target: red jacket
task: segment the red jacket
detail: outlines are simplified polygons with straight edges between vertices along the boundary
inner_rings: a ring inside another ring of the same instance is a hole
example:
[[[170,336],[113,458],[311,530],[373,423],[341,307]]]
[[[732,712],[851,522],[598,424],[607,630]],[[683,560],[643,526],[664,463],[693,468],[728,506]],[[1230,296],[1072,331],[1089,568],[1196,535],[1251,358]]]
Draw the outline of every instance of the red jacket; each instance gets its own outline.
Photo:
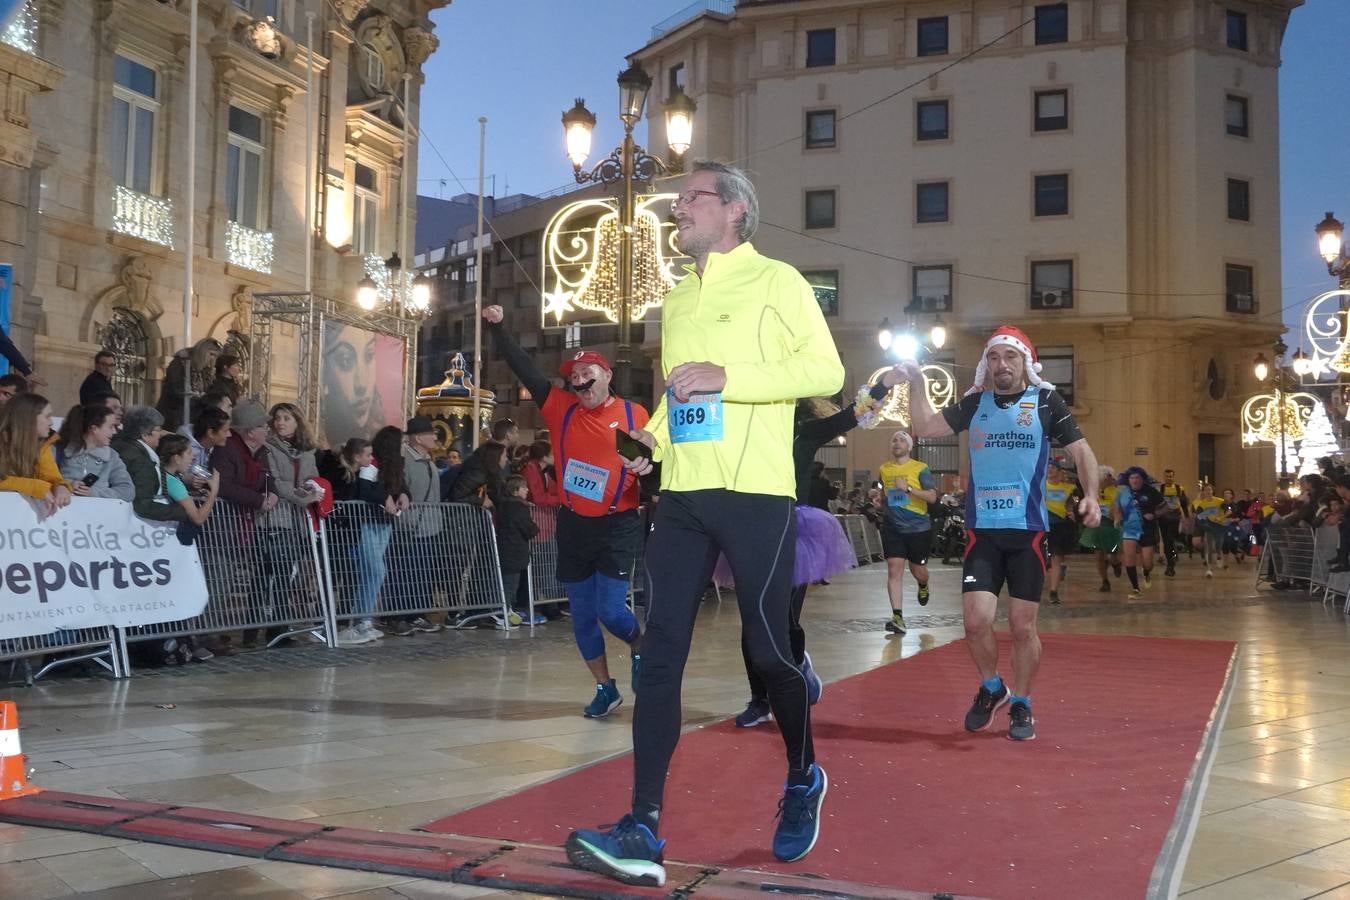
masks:
[[[556,480],[551,473],[546,474],[538,460],[531,460],[524,468],[522,473],[527,483],[529,501],[536,506],[543,507],[555,507],[561,505],[562,499]]]

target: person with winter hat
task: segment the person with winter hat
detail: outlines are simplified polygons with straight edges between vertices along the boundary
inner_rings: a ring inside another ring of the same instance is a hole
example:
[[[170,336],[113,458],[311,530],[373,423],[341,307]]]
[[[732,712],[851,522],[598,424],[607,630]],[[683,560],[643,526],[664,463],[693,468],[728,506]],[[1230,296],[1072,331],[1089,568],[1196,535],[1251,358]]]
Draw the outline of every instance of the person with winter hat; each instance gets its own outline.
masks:
[[[1008,325],[998,327],[987,341],[977,367],[974,384],[959,403],[936,412],[929,403],[917,361],[901,362],[909,382],[914,433],[921,437],[944,437],[968,429],[969,488],[966,495],[966,520],[971,536],[963,571],[963,603],[967,643],[982,681],[965,721],[967,731],[987,729],[998,706],[1010,704],[1009,739],[1026,741],[1036,737],[1030,694],[1042,651],[1035,625],[1045,578],[1046,538],[1049,523],[1045,487],[1051,441],[1059,441],[1081,475],[1084,498],[1078,505],[1079,521],[1088,528],[1098,525],[1101,513],[1096,499],[1098,462],[1062,397],[1043,379],[1032,341],[1019,329]],[[998,673],[999,649],[993,628],[999,592],[1006,582],[1011,597],[1009,615],[1013,641],[1011,686]]]

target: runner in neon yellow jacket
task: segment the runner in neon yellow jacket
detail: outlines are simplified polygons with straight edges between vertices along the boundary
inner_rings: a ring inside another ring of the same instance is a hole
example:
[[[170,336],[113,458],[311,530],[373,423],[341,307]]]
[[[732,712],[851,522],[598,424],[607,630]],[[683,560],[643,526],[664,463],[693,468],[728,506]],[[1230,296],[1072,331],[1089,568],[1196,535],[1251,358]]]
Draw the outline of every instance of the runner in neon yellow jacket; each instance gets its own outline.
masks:
[[[669,393],[659,404],[646,429],[656,438],[655,458],[662,463],[662,491],[688,491],[715,488],[747,493],[795,496],[796,484],[791,452],[795,404],[798,397],[833,395],[842,387],[844,370],[820,306],[805,279],[791,265],[762,256],[747,241],[724,253],[709,253],[701,276],[694,265],[687,266],[688,274],[665,298],[662,315],[662,370],[667,379],[683,363],[710,363],[725,369],[725,387],[721,390],[724,430],[722,440],[672,443],[667,420]]]

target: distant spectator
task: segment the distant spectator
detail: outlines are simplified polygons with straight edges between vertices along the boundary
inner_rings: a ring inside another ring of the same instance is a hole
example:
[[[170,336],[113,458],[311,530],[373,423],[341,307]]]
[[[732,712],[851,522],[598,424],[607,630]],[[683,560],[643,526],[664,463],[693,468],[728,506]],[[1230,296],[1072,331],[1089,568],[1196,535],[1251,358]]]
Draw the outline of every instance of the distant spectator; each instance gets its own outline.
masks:
[[[96,392],[88,403],[92,405],[103,405],[111,411],[118,426],[120,429],[125,412],[121,397],[113,390]]]
[[[96,395],[102,392],[114,392],[112,378],[116,369],[116,356],[111,350],[101,350],[95,355],[93,363],[93,370],[83,381],[79,390],[80,404],[85,405],[97,402]]]
[[[514,474],[505,480],[500,503],[496,511],[495,523],[498,554],[505,596],[513,602],[515,613],[521,618],[528,618],[528,606],[521,607],[519,588],[530,562],[531,549],[530,542],[540,532],[531,515],[527,499],[528,487],[523,477]],[[546,620],[541,615],[533,624],[542,624]],[[528,604],[528,592],[524,602]],[[514,618],[511,624],[519,624]]]
[[[314,480],[318,475],[314,445],[309,427],[298,407],[289,403],[278,403],[273,406],[269,415],[270,428],[265,441],[268,468],[272,476],[273,489],[281,500],[298,507],[308,506],[319,501],[322,495],[314,490]],[[270,518],[272,527],[288,527],[296,519],[288,512],[277,511]]]
[[[517,444],[509,448],[510,464],[510,474],[523,474],[523,471],[530,458],[530,445],[522,444]]]
[[[0,377],[0,408],[9,403],[16,395],[27,391],[27,383],[22,376],[12,373],[8,373]]]
[[[460,450],[455,447],[451,447],[447,452],[446,458],[447,464],[451,467],[459,466],[463,464],[463,456]]]
[[[490,441],[484,443],[470,455],[452,489],[451,501],[470,503],[492,509],[499,500],[503,479],[510,472],[506,471],[508,450],[502,443]]]
[[[405,607],[430,603],[433,588],[432,571],[427,562],[437,553],[437,542],[444,528],[444,512],[438,505],[440,498],[440,475],[430,454],[436,445],[436,435],[430,417],[419,415],[408,420],[401,452],[404,480],[411,505],[396,519],[394,527],[400,538],[395,542],[389,577],[391,593]],[[412,631],[437,632],[442,626],[431,622],[421,615],[390,622],[392,633],[404,636]]]
[[[219,408],[208,407],[201,410],[196,417],[191,427],[191,435],[186,435],[193,451],[193,458],[187,479],[188,487],[193,490],[200,489],[203,476],[200,470],[209,470],[211,453],[218,447],[224,446],[230,434],[231,416]],[[199,470],[193,473],[191,469]]]
[[[809,488],[808,501],[809,505],[815,508],[828,511],[830,502],[838,496],[829,480],[824,477],[824,462],[816,461],[811,464],[809,479]]]
[[[387,572],[385,557],[392,533],[393,518],[399,511],[397,501],[380,481],[380,471],[374,462],[373,443],[363,438],[350,438],[338,454],[327,457],[336,467],[329,469],[321,468],[321,473],[334,487],[335,499],[347,501],[365,501],[348,516],[335,517],[337,528],[345,532],[341,546],[354,547],[357,566],[354,611],[356,617],[350,626],[338,632],[337,640],[340,645],[362,644],[382,638],[384,633],[374,627],[372,616]],[[401,450],[388,448],[385,453],[401,460]],[[400,439],[395,428],[392,443],[396,447]]]
[[[76,495],[120,499],[132,503],[136,489],[121,456],[109,446],[117,431],[117,420],[106,406],[98,405],[73,406],[62,424],[57,445],[60,457],[59,463],[62,476],[70,482],[72,492]]]
[[[134,406],[128,410],[123,418],[121,431],[112,439],[111,445],[123,461],[134,485],[133,509],[139,517],[157,521],[177,521],[179,516],[171,509],[168,497],[164,490],[164,481],[158,453],[159,439],[165,434],[163,416],[156,410],[147,406]]]
[[[167,430],[176,431],[184,422],[186,400],[205,393],[207,386],[206,382],[212,378],[216,362],[222,351],[221,343],[213,338],[207,338],[197,342],[191,349],[182,349],[175,354],[166,371],[157,408],[163,416]]]
[[[190,404],[191,419],[194,423],[205,409],[216,409],[222,411],[228,415],[233,411],[234,403],[226,393],[214,390],[210,390],[200,397],[194,397]],[[186,423],[178,429],[177,433],[189,438],[193,437],[193,427],[191,423]]]
[[[504,418],[493,422],[491,429],[491,439],[496,442],[505,445],[509,450],[519,443],[519,428],[510,418]]]
[[[231,432],[225,443],[210,455],[210,467],[220,473],[220,495],[222,499],[245,509],[266,512],[274,508],[279,498],[270,490],[270,476],[267,465],[267,454],[264,449],[267,433],[266,413],[258,403],[245,402],[235,409],[231,419]]]
[[[72,494],[58,468],[48,436],[51,430],[51,407],[45,397],[30,393],[16,395],[0,412],[0,491],[16,492],[40,501],[46,516],[70,503]]]
[[[216,362],[214,379],[208,389],[208,393],[212,392],[227,395],[232,404],[238,402],[244,394],[245,390],[243,382],[244,376],[244,369],[243,364],[239,357],[230,354],[220,355]]]
[[[529,460],[526,464],[522,473],[528,488],[528,498],[530,503],[540,507],[555,507],[562,504],[561,492],[558,487],[551,444],[546,441],[535,441],[529,448]]]
[[[181,478],[192,464],[192,448],[188,439],[180,434],[162,436],[158,449],[162,469],[165,474],[165,491],[169,499],[183,518],[197,526],[203,525],[214,507],[218,495],[220,472],[212,472],[205,482],[206,493],[203,501],[200,505],[193,499]]]

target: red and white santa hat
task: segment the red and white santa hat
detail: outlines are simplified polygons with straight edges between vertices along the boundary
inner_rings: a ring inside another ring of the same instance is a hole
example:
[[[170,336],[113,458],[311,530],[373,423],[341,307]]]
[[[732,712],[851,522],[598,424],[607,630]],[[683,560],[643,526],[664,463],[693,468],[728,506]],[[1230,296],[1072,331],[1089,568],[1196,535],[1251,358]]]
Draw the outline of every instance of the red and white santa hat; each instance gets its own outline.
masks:
[[[986,390],[986,382],[988,374],[987,354],[991,348],[998,346],[1010,346],[1019,350],[1024,359],[1026,377],[1029,384],[1042,388],[1055,389],[1054,385],[1043,380],[1040,376],[1042,366],[1037,359],[1035,348],[1027,336],[1019,329],[1010,325],[1002,325],[995,330],[984,347],[977,367],[973,386],[965,393],[968,395]]]

